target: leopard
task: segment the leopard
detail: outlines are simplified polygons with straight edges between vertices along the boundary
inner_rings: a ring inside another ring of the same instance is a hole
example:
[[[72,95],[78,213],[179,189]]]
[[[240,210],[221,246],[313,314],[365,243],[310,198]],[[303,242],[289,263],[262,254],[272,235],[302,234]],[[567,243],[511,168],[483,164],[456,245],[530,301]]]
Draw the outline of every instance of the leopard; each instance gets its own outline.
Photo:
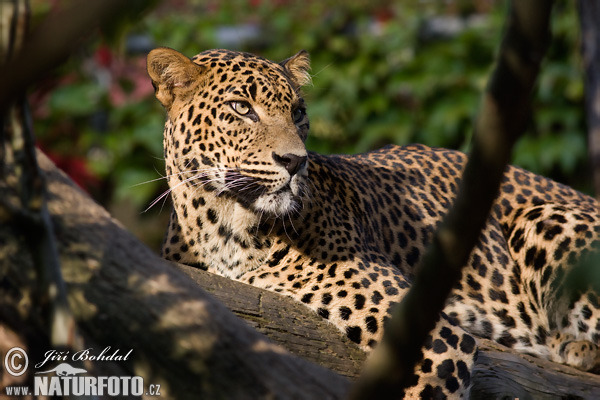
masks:
[[[173,208],[162,248],[163,257],[290,297],[307,306],[368,352],[380,341],[392,309],[410,289],[419,265],[436,229],[456,199],[468,155],[458,151],[415,144],[402,146],[392,145],[361,154],[322,155],[308,150],[305,144],[310,127],[302,87],[312,82],[309,54],[304,50],[279,63],[248,53],[223,49],[207,50],[189,58],[174,49],[160,47],[147,54],[147,70],[157,98],[167,112],[163,140],[166,177]],[[420,350],[420,358],[400,398],[468,398],[481,337],[521,352],[588,371],[598,367],[600,336],[600,290],[584,275],[595,268],[594,258],[600,246],[600,214],[598,201],[565,185],[515,166],[508,166],[486,224],[435,325]]]

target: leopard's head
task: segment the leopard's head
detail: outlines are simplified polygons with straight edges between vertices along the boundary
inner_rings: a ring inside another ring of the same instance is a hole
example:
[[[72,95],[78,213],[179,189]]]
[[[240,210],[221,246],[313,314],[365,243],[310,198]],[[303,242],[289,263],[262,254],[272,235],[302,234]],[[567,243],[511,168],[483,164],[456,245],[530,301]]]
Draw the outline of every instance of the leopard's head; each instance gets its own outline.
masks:
[[[308,55],[304,50],[279,64],[251,54],[226,50],[212,50],[201,53],[190,59],[173,49],[159,48],[150,52],[147,61],[147,68],[155,89],[155,95],[167,111],[164,141],[165,157],[169,184],[175,196],[179,187],[192,188],[188,193],[195,193],[201,187],[217,195],[232,198],[257,214],[279,217],[295,210],[300,203],[306,186],[305,181],[308,154],[304,144],[309,127],[303,99],[300,94],[300,87],[310,81]]]

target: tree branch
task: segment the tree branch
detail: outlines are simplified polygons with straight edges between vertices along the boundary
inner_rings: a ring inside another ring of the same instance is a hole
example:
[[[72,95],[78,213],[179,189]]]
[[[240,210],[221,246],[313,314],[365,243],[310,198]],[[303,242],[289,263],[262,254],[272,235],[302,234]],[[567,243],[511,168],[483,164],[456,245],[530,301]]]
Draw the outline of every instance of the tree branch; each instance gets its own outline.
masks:
[[[578,4],[579,16],[582,34],[582,52],[585,71],[586,112],[588,131],[588,140],[590,157],[593,174],[593,180],[596,197],[600,199],[600,30],[598,26],[598,21],[600,21],[600,5],[597,1],[579,0]]]
[[[438,229],[419,267],[412,287],[395,310],[382,340],[353,391],[352,399],[385,398],[394,398],[408,383],[426,337],[437,321],[451,290],[460,278],[461,273],[488,217],[491,206],[495,198],[514,143],[524,130],[530,114],[530,98],[541,60],[547,45],[549,16],[552,2],[539,0],[512,1],[507,25],[496,65],[483,98],[480,112],[476,122],[473,147],[464,172],[459,193],[453,206]]]
[[[76,1],[64,1],[63,6],[48,16],[27,39],[19,50],[14,52],[14,56],[7,64],[0,66],[0,110],[5,108],[18,96],[34,83],[38,81],[63,62],[93,33],[98,29],[121,18],[125,14],[138,14],[155,2],[143,0],[129,0],[125,2],[120,0],[80,0]]]
[[[53,347],[72,348],[77,340],[76,327],[68,306],[64,283],[62,279],[52,227],[45,201],[46,193],[44,180],[37,164],[31,116],[23,93],[19,93],[5,110],[0,107],[0,147],[0,166],[1,176],[12,189],[12,193],[4,193],[0,198],[0,220],[4,223],[15,222],[10,219],[16,219],[27,241],[31,254],[35,255],[34,265],[38,284],[36,302],[45,312],[47,316],[45,322],[50,332],[50,342]],[[28,0],[16,0],[11,2],[0,2],[0,14],[12,17],[5,26],[11,33],[0,35],[0,53],[7,57],[18,51],[26,34],[30,12]]]

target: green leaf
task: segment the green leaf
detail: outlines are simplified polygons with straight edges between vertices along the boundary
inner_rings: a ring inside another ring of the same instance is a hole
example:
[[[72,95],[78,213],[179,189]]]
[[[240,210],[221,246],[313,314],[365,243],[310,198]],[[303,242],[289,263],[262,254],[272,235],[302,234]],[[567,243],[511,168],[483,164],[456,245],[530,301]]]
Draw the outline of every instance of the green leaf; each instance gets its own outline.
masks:
[[[53,91],[49,101],[49,105],[52,112],[63,115],[77,116],[88,115],[98,110],[99,104],[104,91],[96,84],[92,82],[83,82],[83,83],[68,85],[60,87]]]

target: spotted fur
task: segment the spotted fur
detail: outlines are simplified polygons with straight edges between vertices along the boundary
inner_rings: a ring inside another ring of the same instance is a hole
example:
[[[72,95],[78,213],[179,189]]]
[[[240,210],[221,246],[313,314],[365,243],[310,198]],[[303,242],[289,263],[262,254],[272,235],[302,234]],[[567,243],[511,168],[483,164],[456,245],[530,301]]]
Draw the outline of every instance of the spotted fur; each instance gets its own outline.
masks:
[[[373,348],[381,336],[390,307],[399,301],[411,285],[414,272],[435,229],[456,196],[466,157],[462,153],[419,145],[387,147],[367,154],[326,156],[307,152],[303,143],[310,127],[299,87],[308,82],[309,57],[304,51],[279,64],[245,53],[222,50],[204,51],[190,60],[173,50],[162,48],[149,53],[148,70],[156,89],[156,95],[167,111],[164,139],[166,170],[174,208],[163,248],[164,258],[188,264],[297,299],[334,324],[362,348]],[[520,351],[588,370],[596,366],[600,329],[600,300],[595,287],[565,284],[581,261],[600,245],[600,217],[597,201],[565,186],[515,167],[508,168],[493,210],[457,286],[423,349],[407,398],[456,398],[468,395],[472,366],[477,353],[476,337],[489,338]]]

